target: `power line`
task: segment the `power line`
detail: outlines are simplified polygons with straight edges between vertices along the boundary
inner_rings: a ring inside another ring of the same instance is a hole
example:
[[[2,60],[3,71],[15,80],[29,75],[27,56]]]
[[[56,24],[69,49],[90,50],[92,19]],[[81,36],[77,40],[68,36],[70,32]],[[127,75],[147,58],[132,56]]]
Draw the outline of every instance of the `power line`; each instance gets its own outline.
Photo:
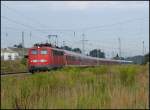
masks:
[[[13,27],[8,26],[6,27],[5,28],[17,31],[21,32],[19,31],[21,30],[30,31],[30,30],[18,28],[15,28]],[[72,31],[70,30],[51,30],[53,29],[49,30],[50,31]],[[33,31],[43,31],[45,30],[38,29],[34,30],[36,29],[32,30]],[[73,30],[72,32],[74,32]],[[1,26],[1,28],[2,28],[2,27]]]
[[[0,16],[3,18],[14,23],[21,25],[25,27],[35,29],[33,30],[39,31],[43,33],[46,33],[44,32],[39,30],[30,25],[29,25],[22,23],[19,22],[8,18],[9,17],[4,16]]]
[[[148,18],[133,18],[135,19],[126,20],[114,23],[105,25],[97,26],[93,27],[83,28],[80,30],[88,31],[89,30],[101,28],[106,27],[115,26],[113,25],[123,24],[127,22],[131,22],[137,20],[141,20],[146,19]]]
[[[11,27],[5,27],[8,29],[17,31],[21,32],[19,31],[22,30],[28,31],[29,30],[17,28]],[[1,28],[2,28],[2,27],[1,26]]]
[[[5,16],[0,16],[3,18],[7,20],[17,24],[22,25],[29,28],[34,28],[32,26],[21,23],[20,23],[17,21],[10,19],[9,18]]]
[[[7,29],[11,29],[11,30],[14,30],[20,32],[19,30],[23,30],[19,28],[14,28],[14,27],[7,27]],[[32,33],[30,32],[30,35],[29,35],[30,36],[30,40],[31,40]],[[58,44],[58,39],[57,39],[57,44]],[[26,30],[26,31],[30,31],[30,30]],[[39,37],[44,38],[40,36]],[[36,29],[35,31],[37,31]],[[72,41],[71,44],[72,44]],[[24,29],[23,29],[24,30]],[[32,30],[33,31],[33,30]],[[46,36],[47,37],[47,36]],[[56,42],[56,41],[55,41]]]
[[[111,24],[99,26],[93,27],[83,28],[80,30],[89,30],[99,28],[106,27],[110,26],[109,27],[114,25],[123,24],[121,23],[131,22],[137,20],[146,19],[144,18],[133,18],[135,19],[131,19],[118,22]],[[12,8],[9,7],[3,4],[2,3],[3,6],[18,14],[27,18],[27,19],[34,20],[32,21],[37,23],[35,24],[39,24],[44,25],[42,24],[38,21],[34,19],[32,19],[28,17],[24,16],[25,15],[21,13]],[[67,31],[74,31],[72,30],[64,30]],[[46,25],[43,26],[48,27]],[[55,30],[58,31],[60,30]],[[48,31],[49,31],[49,30],[48,29]],[[53,29],[53,31],[54,31],[54,30]],[[63,30],[62,29],[62,31],[63,31]]]
[[[43,26],[41,27],[45,26],[43,27],[49,27],[45,25],[40,23],[40,22],[34,19],[32,19],[28,17],[27,17],[23,14],[19,12],[14,9],[7,6],[3,4],[2,3],[3,6],[18,14],[22,16],[24,16],[24,18],[26,18],[30,20],[32,20],[32,22],[34,22],[39,25],[39,24]],[[74,32],[74,30],[64,29],[66,30],[62,29],[48,29],[44,30],[46,29],[41,30],[43,29],[38,29],[38,31],[70,31]]]
[[[13,12],[14,12],[24,17],[25,18],[30,19],[28,20],[32,20],[32,22],[34,22],[39,25],[41,25],[47,27],[47,26],[42,24],[38,21],[34,19],[32,19],[28,17],[27,17],[23,14],[22,13],[17,11],[14,9],[7,6],[2,3],[1,2],[2,5]]]
[[[74,33],[75,30],[65,29],[47,29],[49,28],[43,29],[42,28],[38,30],[45,31],[69,31]]]

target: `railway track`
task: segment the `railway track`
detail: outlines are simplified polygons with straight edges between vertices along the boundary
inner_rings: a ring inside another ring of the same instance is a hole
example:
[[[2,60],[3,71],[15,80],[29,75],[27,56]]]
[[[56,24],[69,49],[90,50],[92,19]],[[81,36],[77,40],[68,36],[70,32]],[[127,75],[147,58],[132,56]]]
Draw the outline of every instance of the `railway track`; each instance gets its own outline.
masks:
[[[1,72],[1,76],[16,75],[28,74],[32,74],[28,72],[5,72],[7,73]]]

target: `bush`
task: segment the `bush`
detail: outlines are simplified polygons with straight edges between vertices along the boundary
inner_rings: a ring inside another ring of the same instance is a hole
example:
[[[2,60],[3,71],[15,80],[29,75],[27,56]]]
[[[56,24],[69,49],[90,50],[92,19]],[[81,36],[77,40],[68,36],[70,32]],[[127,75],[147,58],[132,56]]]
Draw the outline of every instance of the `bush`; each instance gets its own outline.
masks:
[[[92,73],[97,75],[104,74],[109,72],[109,68],[103,65],[101,66],[92,68],[88,68],[85,70],[92,72]]]
[[[117,65],[119,66],[114,65],[109,67],[105,66],[97,67],[89,67],[85,69],[81,68],[76,68],[68,67],[58,70],[48,72],[44,73],[18,77],[14,76],[10,76],[2,77],[1,85],[1,108],[4,109],[8,108],[9,109],[13,108],[16,109],[37,109],[41,108],[46,109],[60,109],[58,108],[65,109],[63,108],[76,109],[84,108],[91,109],[107,109],[121,108],[119,109],[129,108],[134,109],[139,108],[144,109],[149,107],[148,101],[149,91],[148,86],[149,88],[148,77],[148,67],[139,65],[132,66],[124,65]],[[99,75],[107,72],[108,74],[109,70],[113,70],[111,75],[109,74]],[[136,74],[141,72],[143,74]],[[131,84],[132,86],[127,87]]]
[[[14,61],[1,61],[1,72],[5,72],[3,73],[8,72],[18,72],[27,71],[27,67],[24,60],[23,62],[20,60],[16,60]],[[24,65],[23,63],[24,61]]]
[[[22,58],[21,63],[21,64],[26,65],[27,65],[27,59],[26,58]]]
[[[137,73],[137,69],[135,67],[129,66],[131,67],[127,66],[129,67],[120,67],[119,69],[120,79],[122,84],[125,85],[132,85],[134,83],[135,79],[135,74]]]

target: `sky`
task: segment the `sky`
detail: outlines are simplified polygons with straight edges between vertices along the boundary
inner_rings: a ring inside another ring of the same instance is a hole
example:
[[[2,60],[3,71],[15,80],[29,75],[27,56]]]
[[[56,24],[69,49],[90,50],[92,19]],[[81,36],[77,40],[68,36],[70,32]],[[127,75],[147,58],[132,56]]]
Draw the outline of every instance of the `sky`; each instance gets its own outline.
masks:
[[[119,39],[120,37],[121,51],[121,56],[125,57],[143,54],[143,40],[144,42],[144,53],[149,52],[149,5],[148,1],[1,1],[1,48],[11,46],[21,43],[22,37],[22,32],[24,32],[25,47],[32,47],[34,43],[43,43],[48,41],[48,35],[58,35],[58,45],[61,46],[63,45],[63,41],[65,41],[64,44],[69,46],[73,48],[77,47],[82,49],[82,40],[84,34],[85,44],[85,53],[87,53],[93,49],[100,49],[106,53],[106,57],[112,57],[119,53]],[[51,42],[55,42],[55,38],[51,38]]]

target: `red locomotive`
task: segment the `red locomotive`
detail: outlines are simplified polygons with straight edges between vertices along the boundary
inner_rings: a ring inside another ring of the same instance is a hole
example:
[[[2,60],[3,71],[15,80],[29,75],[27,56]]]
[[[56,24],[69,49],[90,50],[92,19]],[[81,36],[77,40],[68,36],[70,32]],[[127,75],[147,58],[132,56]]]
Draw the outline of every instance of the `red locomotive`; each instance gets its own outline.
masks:
[[[43,45],[45,46],[35,46],[29,49],[28,56],[28,67],[29,71],[33,73],[34,71],[43,70],[48,70],[53,68],[57,68],[67,66],[93,66],[107,64],[124,64],[133,63],[130,61],[119,60],[115,60],[100,58],[96,58],[88,56],[84,56],[81,54],[57,48],[51,47],[52,46],[47,46]]]

